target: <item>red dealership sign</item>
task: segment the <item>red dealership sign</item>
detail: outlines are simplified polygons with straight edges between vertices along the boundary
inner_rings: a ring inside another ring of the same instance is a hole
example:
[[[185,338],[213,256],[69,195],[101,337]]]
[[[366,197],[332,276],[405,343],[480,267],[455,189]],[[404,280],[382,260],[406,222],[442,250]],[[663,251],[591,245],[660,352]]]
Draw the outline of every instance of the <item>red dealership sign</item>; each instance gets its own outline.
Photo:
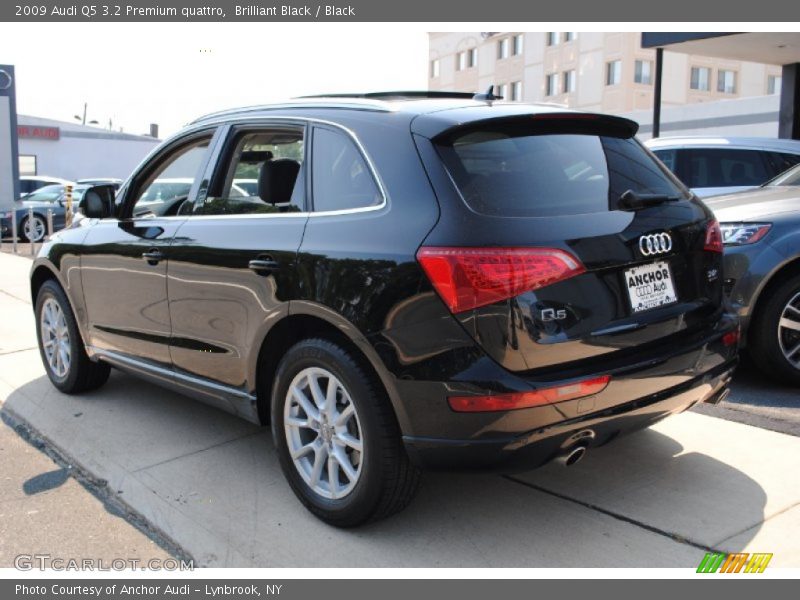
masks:
[[[60,139],[60,131],[59,127],[50,127],[30,126],[20,125],[18,128],[18,138],[40,139],[56,141]]]

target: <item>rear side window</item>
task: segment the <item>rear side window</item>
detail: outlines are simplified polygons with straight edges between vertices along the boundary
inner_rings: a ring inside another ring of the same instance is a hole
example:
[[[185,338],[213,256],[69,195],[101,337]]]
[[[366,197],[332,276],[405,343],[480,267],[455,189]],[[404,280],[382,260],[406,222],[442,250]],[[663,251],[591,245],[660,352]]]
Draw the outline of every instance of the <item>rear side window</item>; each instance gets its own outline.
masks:
[[[685,150],[686,159],[683,163],[680,172],[681,178],[690,188],[753,186],[760,185],[770,178],[762,152],[756,150],[709,148]]]
[[[314,129],[312,147],[312,188],[314,208],[315,212],[354,209],[380,205],[383,198],[364,158],[353,141],[344,133],[325,128],[318,127]]]
[[[476,212],[497,216],[552,216],[597,213],[616,209],[621,196],[629,189],[638,194],[664,194],[670,196],[683,196],[684,192],[673,176],[633,139],[585,134],[550,134],[518,135],[513,130],[506,129],[472,131],[439,146],[439,152],[466,203]]]

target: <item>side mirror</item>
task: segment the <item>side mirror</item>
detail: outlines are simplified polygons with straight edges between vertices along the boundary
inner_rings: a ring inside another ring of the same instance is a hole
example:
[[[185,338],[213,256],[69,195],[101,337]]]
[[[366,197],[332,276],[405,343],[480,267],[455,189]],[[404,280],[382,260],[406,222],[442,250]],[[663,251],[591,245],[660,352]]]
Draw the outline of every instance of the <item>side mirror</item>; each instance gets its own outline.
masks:
[[[88,218],[94,218],[101,219],[111,217],[114,213],[114,202],[116,191],[113,185],[97,185],[89,188],[85,191],[78,206],[78,211]]]

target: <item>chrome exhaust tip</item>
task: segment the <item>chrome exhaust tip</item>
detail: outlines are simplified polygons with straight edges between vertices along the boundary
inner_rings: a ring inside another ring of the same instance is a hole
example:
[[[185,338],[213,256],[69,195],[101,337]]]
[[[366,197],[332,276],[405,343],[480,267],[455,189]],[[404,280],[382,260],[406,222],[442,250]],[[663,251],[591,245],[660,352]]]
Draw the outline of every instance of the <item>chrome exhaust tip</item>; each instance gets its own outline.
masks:
[[[583,458],[587,450],[586,446],[577,446],[562,454],[555,459],[558,463],[565,467],[573,466]]]

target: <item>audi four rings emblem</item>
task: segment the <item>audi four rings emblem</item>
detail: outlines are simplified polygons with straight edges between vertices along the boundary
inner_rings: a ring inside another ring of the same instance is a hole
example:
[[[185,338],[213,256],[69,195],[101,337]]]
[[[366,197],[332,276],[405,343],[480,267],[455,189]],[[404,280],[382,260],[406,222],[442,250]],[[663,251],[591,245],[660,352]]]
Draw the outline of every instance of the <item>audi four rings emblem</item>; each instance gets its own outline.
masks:
[[[641,236],[639,239],[639,249],[644,256],[650,256],[669,252],[672,248],[672,238],[668,233],[663,232],[661,233],[653,234]]]

